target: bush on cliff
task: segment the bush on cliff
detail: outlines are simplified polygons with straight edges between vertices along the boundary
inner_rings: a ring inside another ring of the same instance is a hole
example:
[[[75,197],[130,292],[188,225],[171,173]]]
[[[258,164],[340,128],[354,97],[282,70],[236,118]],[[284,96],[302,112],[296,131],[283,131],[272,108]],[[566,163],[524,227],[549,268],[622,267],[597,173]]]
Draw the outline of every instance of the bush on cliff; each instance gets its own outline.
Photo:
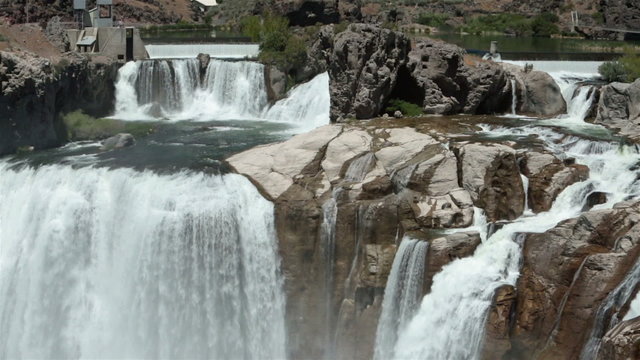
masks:
[[[286,73],[290,73],[291,70],[302,66],[307,59],[306,52],[306,44],[303,38],[290,33],[288,19],[268,13],[265,17],[255,16],[251,16],[242,20],[242,31],[245,36],[251,37],[253,41],[260,42],[260,53],[259,58],[261,62],[277,66]]]
[[[618,60],[604,63],[597,69],[603,79],[609,82],[632,82],[640,78],[640,54],[635,53],[630,50],[626,50],[625,55]]]

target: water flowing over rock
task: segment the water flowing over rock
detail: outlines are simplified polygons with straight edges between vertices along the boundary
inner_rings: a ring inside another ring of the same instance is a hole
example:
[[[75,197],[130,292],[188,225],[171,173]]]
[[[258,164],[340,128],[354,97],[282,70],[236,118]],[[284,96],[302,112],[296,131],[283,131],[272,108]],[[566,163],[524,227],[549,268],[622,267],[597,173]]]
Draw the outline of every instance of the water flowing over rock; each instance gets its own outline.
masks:
[[[273,78],[266,78],[267,71],[263,65],[255,62],[241,61],[234,62],[210,59],[206,56],[201,56],[197,59],[159,60],[145,60],[127,63],[120,71],[116,89],[116,118],[124,120],[149,120],[168,119],[172,121],[181,120],[255,120],[270,121],[290,124],[299,131],[306,131],[329,123],[329,101],[328,76],[324,73],[294,88],[284,98],[270,105],[268,99],[269,91],[274,92]],[[272,93],[272,100],[276,100],[280,95]],[[273,69],[270,76],[275,74]]]
[[[602,331],[598,339],[608,330],[609,321],[602,319],[602,329],[597,329],[597,315],[599,307],[631,270],[640,252],[637,240],[640,229],[638,212],[640,204],[621,204],[613,209],[588,212],[577,218],[566,221],[543,234],[531,234],[526,237],[523,250],[524,256],[522,273],[517,283],[517,303],[512,313],[513,323],[508,317],[503,319],[502,326],[510,329],[510,346],[506,346],[501,354],[495,353],[495,349],[488,349],[498,358],[507,353],[522,359],[537,358],[561,359],[578,358],[586,345],[593,325],[595,331]],[[613,317],[620,308],[616,307],[604,311],[602,316]],[[497,337],[489,331],[490,343],[505,340],[503,335]],[[584,359],[594,359],[598,348],[587,351]],[[629,294],[621,299],[620,307],[631,300]]]
[[[0,261],[15,271],[3,270],[0,280],[0,358],[251,358],[286,359],[284,314],[285,299],[282,289],[272,204],[264,199],[246,179],[237,175],[214,176],[184,172],[171,175],[159,175],[125,169],[87,168],[54,165],[37,168],[15,167],[4,162],[0,164],[0,233],[3,248]]]
[[[548,211],[559,194],[569,186],[577,182],[587,180],[589,172],[588,166],[580,165],[567,165],[556,157],[550,153],[528,152],[522,157],[521,165],[522,173],[529,178],[528,187],[528,203],[534,213],[544,211]]]
[[[541,71],[527,71],[522,67],[515,65],[503,63],[502,66],[516,81],[516,90],[518,102],[516,106],[516,112],[519,114],[528,114],[538,116],[555,116],[563,114],[567,111],[567,104],[562,95],[560,87],[548,73]]]
[[[626,135],[635,140],[640,139],[640,80],[636,80],[633,84],[613,83],[601,88],[597,116],[594,123],[619,131],[622,135]]]

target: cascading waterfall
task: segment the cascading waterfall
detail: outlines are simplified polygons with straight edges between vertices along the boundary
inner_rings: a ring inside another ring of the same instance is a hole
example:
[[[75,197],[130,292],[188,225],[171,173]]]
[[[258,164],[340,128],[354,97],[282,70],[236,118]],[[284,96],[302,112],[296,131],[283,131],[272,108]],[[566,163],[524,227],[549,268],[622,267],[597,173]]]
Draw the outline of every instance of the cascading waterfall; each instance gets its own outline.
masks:
[[[347,181],[351,181],[360,182],[364,180],[366,175],[372,168],[375,164],[375,156],[373,152],[369,152],[359,157],[351,163],[346,172],[344,179]]]
[[[516,111],[517,105],[517,89],[516,85],[517,85],[516,79],[512,79],[510,80],[511,84],[512,97],[511,110],[511,114],[513,115],[517,115]]]
[[[124,120],[145,120],[158,119],[181,120],[263,120],[286,123],[296,126],[299,131],[306,131],[329,123],[330,102],[329,97],[329,78],[327,73],[320,74],[307,83],[301,84],[290,91],[286,97],[269,108],[263,65],[255,62],[211,60],[203,75],[200,71],[200,62],[196,59],[176,59],[172,60],[146,60],[127,63],[120,69],[116,89],[116,113],[113,117]]]
[[[544,232],[561,221],[579,215],[583,207],[587,195],[593,191],[604,191],[611,194],[606,203],[597,208],[612,207],[615,203],[640,193],[640,188],[633,168],[639,158],[637,149],[613,143],[586,140],[558,133],[548,128],[529,126],[517,130],[525,135],[537,136],[544,141],[549,149],[561,157],[574,157],[577,163],[587,165],[590,169],[590,178],[586,181],[571,185],[560,194],[549,211],[521,218],[503,227],[481,244],[472,256],[454,261],[433,278],[431,293],[424,297],[420,309],[412,320],[401,333],[394,349],[394,359],[478,359],[484,335],[484,326],[495,289],[504,284],[514,285],[519,275],[519,264],[521,257],[520,245],[515,240],[515,234],[529,232]],[[495,128],[495,136],[502,136],[506,130]],[[485,133],[492,135],[494,131],[488,128]]]
[[[33,169],[0,163],[0,343],[0,358],[184,358],[285,359],[284,293],[279,268],[272,204],[263,198],[248,180],[238,175],[215,176],[188,172],[166,175],[122,169],[82,168],[54,165]]]
[[[605,333],[616,325],[621,321],[620,315],[617,311],[627,303],[631,297],[637,285],[640,281],[640,261],[638,261],[620,284],[607,297],[597,311],[592,330],[580,356],[580,360],[591,360],[596,359],[601,344],[601,340]]]
[[[405,236],[402,241],[393,261],[391,272],[388,279],[382,304],[382,310],[378,324],[374,359],[382,360],[391,358],[398,334],[412,317],[419,304],[422,292],[423,278],[427,252],[429,243]]]
[[[281,121],[302,126],[304,130],[310,130],[317,127],[328,124],[329,120],[330,105],[329,86],[329,77],[328,73],[324,73],[317,76],[312,80],[293,89],[288,93],[286,98],[278,102],[271,107],[263,111],[262,118],[269,120]]]

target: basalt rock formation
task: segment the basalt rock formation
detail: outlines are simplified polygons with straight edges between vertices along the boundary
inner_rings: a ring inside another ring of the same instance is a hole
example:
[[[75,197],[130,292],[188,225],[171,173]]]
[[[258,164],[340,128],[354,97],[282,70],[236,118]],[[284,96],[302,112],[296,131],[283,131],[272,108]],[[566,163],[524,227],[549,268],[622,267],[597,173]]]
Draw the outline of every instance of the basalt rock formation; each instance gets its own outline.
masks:
[[[627,136],[636,141],[640,139],[640,80],[636,80],[635,82],[630,84],[620,83],[613,83],[602,87],[600,91],[600,98],[598,104],[598,109],[595,123],[617,131],[622,135]]]
[[[39,149],[58,146],[66,141],[66,130],[59,116],[62,112],[80,109],[92,115],[103,116],[112,110],[114,95],[114,81],[117,75],[118,64],[110,62],[89,61],[81,57],[70,57],[57,64],[53,64],[50,60],[23,52],[0,52],[0,81],[2,85],[0,93],[0,106],[3,116],[0,120],[0,155],[15,152],[18,148],[29,147]]]
[[[520,66],[502,63],[502,66],[508,73],[510,77],[516,80],[516,92],[518,100],[516,108],[518,114],[527,114],[537,116],[554,116],[566,113],[567,105],[563,97],[560,89],[556,82],[548,73],[540,71],[527,71]]]
[[[490,311],[484,358],[535,359],[566,359],[579,358],[583,350],[595,357],[600,338],[615,325],[615,321],[623,317],[632,298],[630,288],[623,291],[622,282],[631,274],[640,254],[640,219],[638,215],[640,203],[619,203],[614,209],[591,211],[561,223],[543,234],[526,234],[523,252],[524,258],[520,277],[516,285],[515,296],[509,295],[509,302],[497,301],[504,298],[504,291],[499,289],[496,294],[496,304]],[[613,345],[630,334],[621,335],[625,327],[611,330],[605,339],[602,348],[601,358],[615,358],[603,355],[620,351],[631,353],[635,350],[630,346]]]
[[[274,203],[287,297],[288,328],[290,332],[292,357],[321,357],[327,355],[340,359],[367,359],[372,357],[376,328],[384,291],[398,243],[405,233],[431,243],[425,266],[424,291],[429,292],[433,276],[454,259],[471,255],[480,242],[479,233],[470,231],[444,236],[436,230],[469,227],[473,222],[475,202],[486,206],[492,219],[511,219],[523,212],[524,196],[514,150],[502,144],[487,145],[468,142],[447,146],[443,134],[408,127],[364,125],[329,125],[295,137],[286,142],[258,147],[230,157],[227,162],[237,171],[247,176]],[[486,150],[481,159],[474,155]]]
[[[543,73],[535,72],[519,75],[514,75],[498,64],[470,57],[460,47],[435,40],[420,40],[412,45],[404,34],[368,24],[352,24],[339,33],[333,25],[322,27],[316,39],[310,46],[308,53],[309,62],[299,72],[302,78],[325,71],[329,71],[331,98],[331,120],[336,121],[352,118],[365,119],[380,116],[390,100],[396,99],[418,104],[426,114],[484,114],[505,113],[510,109],[512,98],[510,76],[516,76],[520,79],[523,102],[519,105],[521,112],[548,115],[554,115],[566,111],[566,105],[559,89],[551,77]]]

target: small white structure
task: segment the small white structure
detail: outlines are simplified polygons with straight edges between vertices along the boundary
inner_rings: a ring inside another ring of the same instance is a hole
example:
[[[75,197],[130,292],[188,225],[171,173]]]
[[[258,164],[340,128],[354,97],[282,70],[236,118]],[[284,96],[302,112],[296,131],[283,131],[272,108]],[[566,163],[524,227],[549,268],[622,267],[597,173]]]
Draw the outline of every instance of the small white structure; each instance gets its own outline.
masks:
[[[209,11],[212,8],[218,5],[216,0],[192,0],[199,8],[201,12],[205,13]]]
[[[96,0],[96,8],[92,9],[88,12],[90,20],[90,27],[102,28],[105,27],[113,27],[114,22],[113,17],[113,0]]]

